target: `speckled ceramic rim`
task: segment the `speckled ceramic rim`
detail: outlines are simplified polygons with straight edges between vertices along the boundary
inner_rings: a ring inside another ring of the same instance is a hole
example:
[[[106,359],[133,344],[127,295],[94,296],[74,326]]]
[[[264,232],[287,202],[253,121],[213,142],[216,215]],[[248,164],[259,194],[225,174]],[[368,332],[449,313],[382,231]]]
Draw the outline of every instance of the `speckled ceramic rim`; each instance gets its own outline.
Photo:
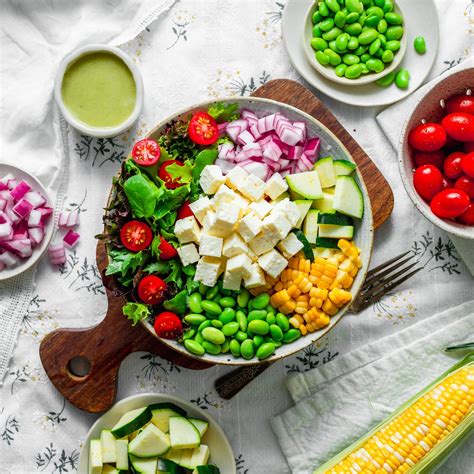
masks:
[[[333,67],[326,67],[320,64],[315,58],[314,51],[309,43],[312,36],[312,16],[316,6],[323,0],[317,0],[309,9],[305,21],[303,32],[303,47],[307,59],[309,63],[315,70],[326,78],[334,82],[345,85],[354,86],[372,83],[394,71],[400,64],[406,52],[408,34],[405,30],[401,42],[400,50],[396,52],[393,62],[381,72],[376,74],[372,73],[363,75],[356,79],[348,79],[344,77],[338,77],[335,73]],[[402,11],[397,3],[394,2],[395,12],[403,15]]]
[[[171,395],[159,393],[141,393],[123,399],[116,403],[106,412],[101,417],[97,419],[88,432],[82,448],[78,464],[78,474],[87,474],[89,447],[90,440],[100,436],[99,430],[108,428],[120,418],[125,412],[151,404],[169,402],[173,403],[185,409],[189,414],[208,421],[213,433],[213,441],[207,440],[211,453],[211,458],[215,463],[219,462],[212,458],[217,449],[224,459],[219,458],[220,460],[230,464],[222,468],[222,462],[220,463],[223,474],[236,474],[233,450],[223,430],[221,429],[216,420],[205,411],[193,404],[178,397]],[[107,426],[101,426],[104,422],[104,418],[114,418],[107,421]]]
[[[459,93],[468,88],[472,88],[474,93],[474,84],[472,80],[474,73],[474,68],[472,67],[455,73],[447,77],[432,87],[419,102],[409,118],[406,122],[402,131],[398,149],[398,158],[399,170],[403,184],[415,207],[432,223],[443,230],[461,238],[470,239],[474,239],[474,227],[461,224],[457,222],[440,219],[432,213],[429,204],[422,200],[414,188],[413,183],[413,163],[409,146],[407,142],[409,131],[419,123],[416,116],[420,115],[419,119],[425,118],[432,121],[434,115],[439,115],[443,112],[439,102],[438,95],[443,96],[440,98],[446,98],[442,92],[446,89],[449,95],[453,95]],[[430,112],[423,113],[423,109]]]
[[[54,94],[55,100],[62,114],[68,123],[76,129],[87,135],[102,138],[116,136],[130,128],[137,120],[141,112],[143,105],[144,90],[142,77],[138,68],[132,60],[130,56],[117,47],[99,44],[91,44],[77,49],[65,56],[59,66],[54,85]],[[91,127],[76,119],[65,105],[62,99],[61,88],[65,71],[70,64],[81,56],[101,51],[105,51],[115,55],[122,59],[133,75],[136,87],[136,98],[134,110],[124,123],[115,127]]]
[[[350,303],[339,311],[336,316],[332,317],[329,325],[323,330],[301,337],[292,343],[280,346],[273,356],[261,361],[255,357],[249,360],[241,358],[234,358],[228,354],[196,356],[187,351],[182,344],[174,341],[158,338],[151,324],[147,322],[141,322],[152,336],[171,348],[191,358],[215,364],[236,366],[255,365],[276,361],[282,359],[299,351],[317,341],[324,336],[341,320],[343,315],[350,309]],[[320,122],[313,117],[302,111],[289,105],[268,99],[251,97],[241,98],[227,97],[204,102],[184,109],[160,122],[147,136],[154,137],[159,136],[164,126],[171,121],[182,116],[187,116],[198,110],[207,110],[209,106],[218,102],[239,102],[239,108],[252,108],[252,104],[267,104],[280,109],[284,113],[289,112],[297,115],[319,128],[339,146],[346,159],[354,161],[346,148],[334,134]],[[359,292],[369,267],[373,244],[373,219],[370,200],[365,184],[358,168],[357,171],[358,182],[361,186],[364,196],[364,216],[357,235],[366,234],[367,243],[363,243],[367,250],[361,253],[363,265],[357,276],[351,289],[354,300]],[[362,231],[363,226],[367,229]]]

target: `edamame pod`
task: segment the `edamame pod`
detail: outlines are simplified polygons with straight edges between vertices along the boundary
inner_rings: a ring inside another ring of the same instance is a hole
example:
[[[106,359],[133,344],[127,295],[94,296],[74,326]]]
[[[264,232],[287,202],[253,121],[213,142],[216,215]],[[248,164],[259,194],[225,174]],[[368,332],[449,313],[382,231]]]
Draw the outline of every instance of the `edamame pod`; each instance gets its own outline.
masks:
[[[355,50],[359,47],[359,43],[357,37],[353,36],[351,36],[348,42],[347,47],[350,50]]]
[[[362,55],[368,51],[368,47],[364,46],[359,46],[354,52],[357,56],[361,56]]]
[[[270,324],[270,333],[272,338],[277,341],[281,341],[283,338],[283,332],[281,328],[276,324],[272,324],[271,326]]]
[[[384,5],[382,8],[384,12],[384,13],[388,13],[394,10],[394,5],[392,1],[390,0],[385,0]]]
[[[325,2],[323,1],[319,3],[319,7],[318,8],[320,13],[322,17],[326,17],[329,16],[329,9]]]
[[[250,294],[247,289],[243,288],[241,292],[237,297],[237,303],[239,307],[244,308],[246,307],[248,303],[250,298]]]
[[[317,25],[314,25],[312,32],[313,37],[322,37],[322,32],[319,27],[319,24],[315,24]]]
[[[373,6],[369,8],[366,11],[367,16],[370,16],[375,15],[380,19],[384,18],[384,14],[383,9],[377,6]]]
[[[268,313],[266,318],[266,322],[270,325],[275,324],[276,320],[275,314],[271,313]]]
[[[333,40],[329,42],[329,48],[335,52],[337,52],[336,42],[337,41]]]
[[[341,51],[345,51],[348,46],[348,44],[350,36],[346,34],[340,34],[336,39],[336,48]]]
[[[369,27],[372,28],[376,28],[380,20],[380,19],[377,15],[373,14],[366,19],[366,20],[364,25]]]
[[[415,38],[414,43],[414,47],[417,53],[420,54],[425,54],[426,50],[426,43],[424,37],[420,36],[419,36]]]
[[[354,12],[360,14],[363,12],[364,8],[363,4],[358,0],[346,0],[346,8],[347,8],[349,12]]]
[[[246,333],[242,331],[238,331],[235,335],[234,338],[240,342],[245,341],[243,340],[247,339],[247,335]]]
[[[219,320],[217,319],[215,319],[211,321],[211,325],[216,328],[221,329],[223,327],[223,323]]]
[[[204,343],[204,339],[201,334],[201,332],[200,334],[199,332],[195,335],[194,340],[197,342],[202,345],[203,341]]]
[[[240,349],[242,357],[246,359],[250,359],[253,358],[254,354],[254,347],[253,343],[251,339],[245,339],[241,344]]]
[[[265,359],[269,357],[274,353],[275,349],[275,344],[271,343],[272,342],[268,342],[263,344],[258,348],[258,349],[256,354],[258,359],[261,360]]]
[[[361,62],[360,65],[361,63],[362,70],[362,74],[367,74],[371,71],[367,68],[367,65],[366,64]]]
[[[199,325],[198,330],[199,333],[203,331],[202,330],[206,328],[206,327],[210,327],[212,322],[211,320],[205,320]]]
[[[312,20],[313,24],[316,24],[320,22],[323,18],[319,11],[315,11],[312,16]]]
[[[220,330],[214,327],[207,327],[201,332],[202,336],[205,340],[214,344],[218,345],[222,344],[225,340],[225,338],[224,333]]]
[[[410,77],[410,75],[407,69],[401,68],[397,73],[395,77],[395,83],[399,89],[407,89],[409,85]]]
[[[184,341],[184,345],[187,350],[193,354],[201,356],[202,355],[204,355],[205,351],[205,350],[201,344],[194,340],[188,339]]]
[[[264,339],[261,335],[255,335],[252,340],[255,348],[257,348],[266,341]]]
[[[366,63],[370,58],[371,60],[371,58],[370,54],[366,53],[364,53],[364,54],[360,56],[360,59],[362,63]]]

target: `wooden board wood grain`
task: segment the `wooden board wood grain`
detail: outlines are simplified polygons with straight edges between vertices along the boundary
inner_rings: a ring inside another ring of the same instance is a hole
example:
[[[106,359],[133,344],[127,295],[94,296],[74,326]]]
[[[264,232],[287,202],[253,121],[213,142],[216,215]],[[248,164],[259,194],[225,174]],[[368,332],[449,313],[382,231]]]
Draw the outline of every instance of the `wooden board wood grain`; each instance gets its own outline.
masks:
[[[183,355],[162,344],[141,326],[132,327],[130,323],[122,314],[123,298],[106,289],[108,304],[108,309],[104,320],[95,327],[82,329],[59,329],[47,335],[41,343],[40,350],[41,361],[51,381],[62,395],[75,406],[83,410],[95,413],[104,411],[111,407],[115,399],[118,373],[121,362],[128,354],[138,351],[150,352],[183,367],[198,370],[206,369],[213,365]],[[287,103],[300,109],[313,116],[334,132],[350,152],[362,172],[371,200],[375,227],[380,226],[389,216],[393,208],[393,194],[388,184],[375,165],[357,143],[332,114],[308,89],[296,82],[284,79],[271,81],[258,89],[253,95]],[[71,373],[70,361],[78,357],[86,359],[90,362],[90,372],[82,377]],[[102,275],[107,265],[107,255],[104,243],[99,242],[97,248],[97,264]]]

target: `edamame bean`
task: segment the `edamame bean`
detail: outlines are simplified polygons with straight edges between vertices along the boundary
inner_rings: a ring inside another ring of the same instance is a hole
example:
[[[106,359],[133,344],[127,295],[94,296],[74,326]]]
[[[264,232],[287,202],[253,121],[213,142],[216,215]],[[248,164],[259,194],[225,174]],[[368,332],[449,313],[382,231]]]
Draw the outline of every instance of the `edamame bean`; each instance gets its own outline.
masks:
[[[199,293],[192,293],[188,298],[188,306],[192,312],[193,313],[202,313],[203,311],[201,304],[202,298],[201,294]]]
[[[385,19],[389,25],[401,25],[403,24],[403,20],[402,16],[394,12],[387,12],[385,15]]]
[[[360,0],[362,4],[363,4],[365,8],[370,8],[368,7],[372,6],[372,0]]]
[[[276,348],[274,343],[268,342],[263,344],[258,348],[258,349],[256,354],[259,360],[262,360],[267,358],[272,355],[275,351]]]
[[[324,1],[323,1],[319,3],[319,7],[318,8],[320,13],[322,17],[326,17],[329,16],[329,11],[328,7]]]
[[[338,12],[337,12],[334,18],[334,23],[337,27],[342,28],[345,26],[347,19],[346,14],[340,11]]]
[[[364,8],[363,4],[358,0],[346,0],[346,8],[347,8],[349,12],[354,12],[360,14],[363,12]]]
[[[424,38],[425,37],[419,36],[415,38],[414,43],[414,47],[417,53],[420,54],[425,54],[426,50],[426,42]]]
[[[270,302],[270,298],[268,294],[266,293],[261,293],[253,299],[253,308],[256,310],[261,310],[265,308],[269,303]]]
[[[237,303],[239,307],[244,308],[246,307],[248,303],[250,298],[250,294],[247,289],[244,288],[238,296],[237,294]]]
[[[382,8],[383,8],[385,1],[386,0],[374,0],[374,4],[379,7]]]
[[[262,335],[266,335],[269,331],[270,328],[268,323],[266,321],[255,319],[257,320],[250,321],[248,325],[248,331],[254,334]]]
[[[242,331],[238,331],[235,335],[234,338],[238,340],[240,342],[245,341],[243,340],[247,339],[247,335],[246,333]]]
[[[384,63],[389,63],[393,61],[394,57],[393,51],[387,50],[385,51],[384,51],[381,58]]]
[[[369,8],[366,11],[367,16],[375,15],[380,19],[384,18],[384,14],[383,9],[377,6],[373,6]]]
[[[222,311],[221,307],[216,303],[212,301],[207,300],[203,300],[201,304],[204,311],[212,315],[220,315]]]
[[[301,338],[301,333],[298,329],[292,328],[291,328],[284,334],[283,338],[283,342],[285,343],[289,343],[293,342],[299,338],[300,336]]]
[[[395,83],[399,89],[407,89],[409,85],[410,77],[410,75],[407,69],[403,68],[396,73],[395,79]]]
[[[264,310],[253,310],[249,312],[247,319],[249,323],[254,320],[265,320],[267,315],[267,312]]]
[[[355,50],[359,47],[359,43],[357,37],[353,36],[351,36],[348,42],[347,47],[350,50]]]
[[[206,352],[213,355],[217,355],[221,353],[221,347],[218,345],[213,343],[206,340],[202,343],[202,346]]]
[[[404,29],[402,26],[392,26],[387,29],[385,35],[388,41],[394,40],[398,40],[403,37]]]
[[[370,58],[371,60],[371,58],[370,54],[366,53],[364,53],[364,54],[360,56],[360,59],[362,63],[366,63]]]
[[[225,336],[232,336],[238,332],[239,328],[239,324],[236,322],[229,322],[223,326],[222,331]]]
[[[345,77],[349,79],[355,79],[359,77],[362,73],[362,68],[360,64],[355,64],[348,66],[345,72]]]
[[[194,328],[190,328],[186,330],[183,335],[183,340],[191,339],[195,335],[196,331]]]
[[[357,56],[353,54],[345,54],[342,59],[345,64],[349,66],[355,64],[359,63],[361,59]]]
[[[360,46],[353,52],[358,56],[360,56],[367,52],[368,48],[369,47],[364,46]]]
[[[287,332],[289,329],[289,322],[287,317],[282,313],[277,313],[276,318],[277,325],[281,328],[283,332]]]
[[[223,296],[218,293],[210,300],[213,302],[219,304],[219,300]]]
[[[245,339],[241,344],[240,349],[242,357],[246,359],[250,359],[253,358],[254,354],[254,347],[253,343],[251,339]]]
[[[362,25],[358,22],[356,22],[345,26],[344,29],[345,32],[352,36],[357,36],[361,34],[362,30]]]
[[[366,64],[368,69],[377,73],[382,72],[385,68],[385,67],[382,61],[378,59],[372,58],[366,62]]]
[[[383,51],[381,48],[379,49],[374,53],[374,57],[380,59],[381,59],[382,53],[383,55]]]
[[[314,26],[312,32],[313,37],[322,37],[322,31],[320,29],[319,24],[315,25]]]
[[[198,355],[204,355],[205,351],[205,350],[201,344],[194,340],[188,339],[184,341],[184,345],[187,350],[193,354]]]
[[[283,338],[283,333],[281,329],[278,325],[274,324],[273,324],[271,325],[270,326],[270,333],[272,338],[277,341],[281,341]]]
[[[400,48],[400,42],[396,40],[390,40],[389,42],[388,40],[385,46],[385,49],[394,52],[398,51]]]
[[[202,345],[203,341],[204,343],[204,339],[201,334],[201,332],[200,334],[199,332],[195,335],[194,340],[197,342]]]
[[[329,48],[335,52],[337,52],[336,42],[337,41],[333,40],[329,42]]]
[[[254,345],[254,347],[258,347],[265,342],[264,338],[260,335],[255,335],[252,340]]]
[[[337,53],[330,49],[327,49],[323,52],[329,57],[329,61],[332,66],[336,66],[340,64],[342,60],[341,61],[341,57]]]
[[[230,342],[229,347],[230,351],[234,357],[240,357],[241,353],[240,350],[240,344],[236,339],[232,339]]]
[[[366,20],[364,25],[372,28],[376,28],[377,27],[380,20],[380,19],[377,15],[373,14],[372,14]]]
[[[382,8],[384,12],[384,13],[388,13],[394,10],[394,5],[392,1],[390,0],[385,0],[384,5]]]
[[[386,46],[387,41],[384,35],[383,34],[379,34],[378,37],[378,39],[381,43],[381,48],[384,49],[385,49],[385,44]]]
[[[272,313],[268,313],[266,318],[266,322],[270,325],[275,324],[276,320],[276,318],[274,314]]]
[[[347,65],[343,63],[342,63],[335,68],[335,72],[338,77],[343,77],[345,73],[346,68],[347,70]]]
[[[211,326],[212,321],[208,319],[204,321],[199,325],[198,330],[199,334],[204,329]]]
[[[336,41],[336,48],[341,51],[342,51],[346,50],[350,36],[346,33],[347,34],[342,34],[337,37],[335,41]]]
[[[319,27],[321,31],[326,32],[330,30],[334,27],[334,20],[331,18],[327,18],[325,19],[319,23]]]
[[[212,300],[217,294],[218,296],[219,290],[218,286],[217,286],[214,287],[209,289],[206,293],[206,299],[208,300]]]
[[[224,324],[226,324],[234,320],[236,316],[236,313],[234,309],[230,308],[225,308],[219,316],[218,319]]]
[[[204,315],[191,313],[184,317],[184,321],[191,325],[199,325],[207,319]]]
[[[336,13],[340,11],[340,6],[337,0],[325,0],[325,2],[331,11]]]
[[[369,29],[361,33],[358,37],[359,44],[363,45],[367,45],[371,43],[378,37],[378,31],[372,28],[369,28]]]
[[[221,329],[223,327],[223,323],[220,320],[216,319],[211,321],[211,325],[216,328]]]
[[[362,68],[362,74],[368,74],[370,72],[365,63],[360,63]]]
[[[387,31],[388,27],[387,21],[385,19],[381,19],[383,20],[380,20],[377,26],[377,29],[379,33],[383,34]]]
[[[312,38],[311,42],[310,43],[312,48],[317,51],[323,51],[328,48],[328,44],[324,39],[320,38]],[[244,307],[248,304],[246,303],[245,303]],[[240,303],[239,306],[241,306]]]
[[[221,346],[221,353],[225,353],[229,352],[230,345],[230,341],[226,340]]]
[[[222,344],[225,340],[225,337],[222,331],[214,327],[207,327],[202,331],[202,335],[205,340],[215,344],[218,345]]]
[[[365,26],[366,18],[367,20],[367,15],[364,13],[362,13],[359,17],[359,23],[363,26]]]
[[[276,313],[276,311],[274,307],[273,308],[270,304],[268,305],[267,305],[265,309],[268,312],[266,313],[271,313],[275,315]]]
[[[248,323],[246,315],[241,311],[237,311],[236,314],[236,321],[238,322],[240,330],[244,332],[247,330],[247,325]]]
[[[236,300],[230,296],[225,296],[225,297],[219,299],[219,305],[224,308],[233,308],[236,304]]]
[[[313,24],[316,24],[320,22],[323,18],[319,11],[315,11],[312,16],[312,20]]]
[[[333,27],[333,28],[326,32],[322,34],[323,39],[324,39],[327,41],[335,40],[342,32],[342,30],[341,29],[337,27]]]
[[[369,54],[374,55],[381,46],[381,42],[378,38],[372,42],[369,48]]]

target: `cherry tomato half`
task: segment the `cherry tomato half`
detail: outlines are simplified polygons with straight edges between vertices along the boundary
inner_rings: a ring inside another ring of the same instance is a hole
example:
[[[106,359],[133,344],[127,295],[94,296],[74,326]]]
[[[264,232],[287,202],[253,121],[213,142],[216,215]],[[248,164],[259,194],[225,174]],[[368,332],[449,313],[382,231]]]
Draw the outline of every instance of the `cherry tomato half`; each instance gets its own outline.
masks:
[[[160,260],[169,260],[177,255],[177,252],[175,248],[168,242],[162,237],[160,236],[161,241],[158,247],[160,251],[160,255],[159,256]]]
[[[144,167],[151,166],[158,162],[161,154],[161,150],[158,144],[155,140],[149,139],[143,139],[135,143],[131,153],[133,161],[137,164]]]
[[[474,116],[466,113],[458,112],[456,113],[452,113],[446,116],[442,120],[442,126],[448,135],[456,140],[463,142],[469,142],[474,141]]]
[[[454,152],[449,155],[446,158],[443,165],[443,169],[446,176],[451,179],[456,179],[460,177],[463,173],[461,167],[461,163],[462,159],[465,155],[461,152]]]
[[[408,139],[409,144],[416,150],[430,152],[439,150],[446,144],[446,133],[442,126],[436,123],[426,123],[418,126],[411,130]]]
[[[179,209],[177,213],[177,220],[182,219],[186,217],[194,216],[194,215],[189,205],[190,204],[189,201],[185,201],[181,207]]]
[[[443,189],[443,178],[441,172],[433,165],[424,165],[416,169],[413,180],[414,180],[414,187],[420,196],[429,201],[438,193]]]
[[[414,156],[415,165],[418,167],[425,165],[435,165],[438,169],[442,170],[444,158],[445,158],[443,151],[439,150],[432,152],[416,152]]]
[[[162,279],[157,276],[153,275],[149,275],[140,280],[138,287],[138,295],[140,299],[143,303],[152,305],[160,303],[163,299],[164,293],[167,287],[166,283]]]
[[[467,175],[471,177],[474,177],[474,152],[471,152],[466,155],[462,157],[461,164],[461,168],[463,172]]]
[[[140,221],[129,221],[121,228],[120,235],[121,243],[129,250],[136,252],[146,249],[151,243],[153,236],[152,231],[148,225]]]
[[[474,97],[469,95],[461,94],[450,97],[446,103],[446,110],[448,114],[459,112],[469,113],[474,115]]]
[[[178,316],[174,313],[170,312],[162,312],[161,314],[157,315],[154,324],[154,328],[157,336],[166,339],[176,339],[183,333],[182,323]]]
[[[474,203],[471,202],[466,211],[458,217],[458,220],[465,224],[470,225],[474,225]]]
[[[470,199],[474,199],[474,178],[466,175],[462,176],[456,180],[454,187],[455,188],[463,191],[468,195]]]
[[[440,218],[454,218],[459,216],[465,212],[469,206],[470,202],[468,195],[464,191],[450,188],[442,191],[435,195],[431,202],[430,206],[433,213]]]
[[[188,129],[188,134],[191,140],[195,143],[206,146],[213,144],[217,141],[219,136],[217,123],[212,116],[204,112],[197,112],[191,118]]]
[[[185,183],[181,182],[180,177],[176,172],[176,169],[173,173],[168,167],[172,165],[179,167],[185,167],[184,163],[177,160],[168,160],[164,161],[159,170],[158,176],[164,181],[165,185],[168,189],[175,189],[179,187],[184,185]]]

